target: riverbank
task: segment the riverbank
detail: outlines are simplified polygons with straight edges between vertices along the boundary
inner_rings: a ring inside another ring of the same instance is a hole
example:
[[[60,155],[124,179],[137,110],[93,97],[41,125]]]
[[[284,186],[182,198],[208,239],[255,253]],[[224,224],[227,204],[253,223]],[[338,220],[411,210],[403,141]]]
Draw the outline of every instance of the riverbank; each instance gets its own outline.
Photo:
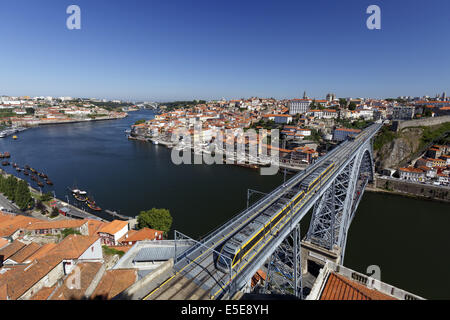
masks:
[[[36,122],[36,126],[45,125],[64,124],[88,122],[102,121],[111,120],[116,120],[125,118],[129,115],[124,115],[126,116],[108,116],[89,119],[85,119],[65,120],[43,120],[37,123]]]
[[[422,184],[412,183],[405,181],[399,180],[385,179],[375,178],[375,185],[371,184],[366,187],[366,191],[376,193],[380,193],[391,194],[420,200],[435,201],[445,203],[450,203],[450,188]]]

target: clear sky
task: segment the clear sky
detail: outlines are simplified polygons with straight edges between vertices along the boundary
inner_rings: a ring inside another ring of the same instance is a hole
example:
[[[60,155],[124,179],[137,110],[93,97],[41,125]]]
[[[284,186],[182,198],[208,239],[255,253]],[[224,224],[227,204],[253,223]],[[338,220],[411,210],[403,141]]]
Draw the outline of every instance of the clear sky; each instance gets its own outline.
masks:
[[[201,0],[113,0],[13,0],[0,2],[0,95],[38,95],[88,97],[165,101],[179,99],[237,98],[255,96],[282,98],[300,97],[305,89],[309,97],[323,97],[329,92],[334,92],[340,97],[386,97],[432,95],[450,90],[450,1],[446,0],[369,0],[311,0],[307,1]],[[76,3],[81,9],[81,30],[66,29],[67,7]],[[381,30],[368,30],[366,8],[373,3],[381,7]]]

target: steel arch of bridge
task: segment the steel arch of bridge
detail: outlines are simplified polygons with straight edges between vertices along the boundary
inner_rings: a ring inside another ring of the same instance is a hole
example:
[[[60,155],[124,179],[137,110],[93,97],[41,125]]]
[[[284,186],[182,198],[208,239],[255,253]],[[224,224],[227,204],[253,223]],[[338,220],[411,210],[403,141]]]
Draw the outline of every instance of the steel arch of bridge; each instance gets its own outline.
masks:
[[[343,263],[347,236],[350,225],[362,196],[367,182],[372,181],[374,176],[374,169],[372,151],[372,141],[370,138],[359,148],[350,157],[318,196],[313,205],[313,212],[308,232],[304,239],[330,252],[337,248],[336,252],[340,253],[340,263]],[[271,288],[283,294],[291,294],[303,299],[302,271],[294,267],[306,262],[301,260],[301,244],[297,243],[299,228],[299,223],[287,236],[271,255],[268,266],[267,282],[264,289],[265,293],[275,292]]]
[[[315,203],[311,220],[306,240],[325,249],[330,250],[336,247],[341,248],[341,262],[343,261],[348,231],[367,182],[373,181],[374,171],[371,141],[367,141],[358,152],[354,153],[352,157],[348,159],[347,163],[341,168],[336,177]]]

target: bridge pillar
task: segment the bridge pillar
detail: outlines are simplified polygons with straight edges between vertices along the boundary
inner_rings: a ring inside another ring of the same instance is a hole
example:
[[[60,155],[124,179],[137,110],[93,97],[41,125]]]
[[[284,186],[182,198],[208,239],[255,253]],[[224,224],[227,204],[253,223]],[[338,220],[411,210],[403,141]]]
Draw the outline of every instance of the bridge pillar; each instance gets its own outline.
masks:
[[[332,249],[327,249],[319,245],[315,244],[310,241],[306,240],[301,240],[301,252],[302,270],[302,274],[309,273],[316,277],[317,277],[319,270],[325,265],[327,261],[332,261],[337,264],[339,264],[341,259],[341,248],[336,245],[333,246]]]

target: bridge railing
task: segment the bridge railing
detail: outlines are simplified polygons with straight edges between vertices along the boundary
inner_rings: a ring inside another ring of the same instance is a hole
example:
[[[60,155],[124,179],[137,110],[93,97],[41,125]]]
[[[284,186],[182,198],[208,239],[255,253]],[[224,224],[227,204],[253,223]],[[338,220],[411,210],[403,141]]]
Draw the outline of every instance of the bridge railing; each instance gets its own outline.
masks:
[[[228,271],[228,276],[223,280],[219,281],[218,282],[216,278],[216,283],[221,286],[223,291],[226,291],[224,287],[223,287],[226,283],[230,284],[227,290],[230,291],[231,287],[232,267],[231,269],[232,262],[231,258],[222,254],[211,247],[208,246],[203,243],[191,238],[176,230],[175,231],[175,249],[174,266],[175,270],[183,274],[187,274],[197,267],[207,270],[207,267],[202,266],[202,262],[196,260],[206,253],[202,251],[197,255],[195,259],[189,258],[189,255],[198,249],[202,248],[208,252],[212,254],[213,263],[217,263],[215,260],[220,258],[225,265],[225,267]],[[190,248],[178,254],[177,245],[178,241],[188,242],[193,244]],[[187,269],[188,265],[193,265],[192,269]]]

